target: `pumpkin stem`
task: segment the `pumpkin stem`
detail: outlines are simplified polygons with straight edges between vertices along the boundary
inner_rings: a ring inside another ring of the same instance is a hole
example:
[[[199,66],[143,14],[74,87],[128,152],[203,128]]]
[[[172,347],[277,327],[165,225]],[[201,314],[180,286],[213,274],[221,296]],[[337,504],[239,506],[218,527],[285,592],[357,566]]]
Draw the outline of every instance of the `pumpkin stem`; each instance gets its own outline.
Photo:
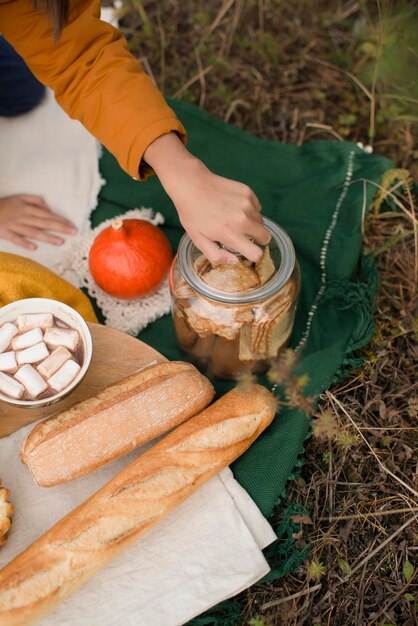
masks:
[[[116,230],[117,231],[123,228],[123,220],[119,218],[116,218],[112,224],[112,228]]]

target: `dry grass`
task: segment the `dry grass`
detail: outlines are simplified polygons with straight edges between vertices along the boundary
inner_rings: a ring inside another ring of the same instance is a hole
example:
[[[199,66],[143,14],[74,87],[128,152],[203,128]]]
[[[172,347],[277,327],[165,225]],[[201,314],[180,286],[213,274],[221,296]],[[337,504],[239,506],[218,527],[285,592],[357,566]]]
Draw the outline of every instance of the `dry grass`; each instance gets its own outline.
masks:
[[[408,563],[417,570],[418,535],[417,452],[418,437],[417,354],[418,335],[416,278],[417,232],[411,195],[395,188],[399,212],[370,214],[366,224],[365,245],[375,257],[381,276],[376,315],[378,330],[366,353],[365,367],[322,397],[317,417],[324,433],[334,424],[337,436],[314,437],[308,444],[302,476],[290,487],[290,500],[302,502],[311,512],[312,525],[304,525],[302,539],[314,542],[311,558],[300,571],[270,585],[254,586],[238,597],[242,611],[242,624],[260,625],[409,626],[416,624],[417,580]],[[418,95],[413,83],[417,55],[405,33],[415,31],[417,2],[385,2],[381,0],[294,0],[288,3],[278,0],[124,0],[122,24],[134,52],[166,95],[194,102],[214,114],[261,137],[296,144],[316,139],[347,139],[373,145],[375,151],[393,159],[398,167],[408,168],[418,181],[416,131]]]

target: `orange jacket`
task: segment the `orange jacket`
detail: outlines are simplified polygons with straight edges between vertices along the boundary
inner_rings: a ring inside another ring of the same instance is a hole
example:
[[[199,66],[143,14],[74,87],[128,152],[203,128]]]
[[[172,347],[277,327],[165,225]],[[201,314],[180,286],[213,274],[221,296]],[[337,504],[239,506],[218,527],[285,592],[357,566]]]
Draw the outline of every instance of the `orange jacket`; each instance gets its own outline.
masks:
[[[117,29],[100,20],[100,0],[74,0],[71,4],[70,18],[58,42],[54,41],[51,22],[45,14],[34,10],[32,0],[0,0],[0,32],[22,57],[40,82],[52,88],[57,101],[69,116],[78,120],[117,158],[122,168],[136,179],[143,180],[152,172],[151,168],[141,161],[145,150],[157,137],[172,131],[176,131],[185,144],[186,131],[152,81],[129,51],[126,41]]]

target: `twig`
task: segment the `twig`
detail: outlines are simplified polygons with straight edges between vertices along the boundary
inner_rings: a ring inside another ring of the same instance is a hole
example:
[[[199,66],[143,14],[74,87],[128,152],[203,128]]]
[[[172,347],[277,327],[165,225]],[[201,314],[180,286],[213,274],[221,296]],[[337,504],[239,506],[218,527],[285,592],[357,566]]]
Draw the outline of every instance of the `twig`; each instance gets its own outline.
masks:
[[[371,626],[376,623],[380,616],[384,615],[391,606],[398,600],[401,595],[403,595],[410,585],[410,583],[406,583],[403,587],[395,596],[391,598],[381,610],[373,619],[371,622],[369,622],[368,626]]]
[[[363,239],[365,236],[365,222],[367,206],[367,192],[366,194],[367,188],[366,182],[367,181],[363,180],[363,200],[362,209],[361,228]]]
[[[165,90],[166,68],[166,40],[164,28],[162,23],[160,14],[158,12],[157,17],[158,28],[160,36],[160,90],[164,95]]]
[[[328,491],[329,513],[329,520],[333,516],[334,508],[333,503],[334,495],[333,472],[333,463],[332,444],[330,438],[328,441],[328,451],[329,455],[328,468],[329,481],[328,482]]]
[[[204,69],[196,74],[191,78],[178,90],[172,95],[172,98],[175,99],[179,98],[179,96],[198,80],[201,80],[201,76],[206,74],[211,71],[214,67],[213,65],[209,65]]]
[[[203,36],[201,42],[202,43],[208,38],[217,27],[231,7],[232,7],[236,0],[226,0],[221,7],[217,15],[212,23],[208,28],[206,32]]]
[[[232,18],[230,29],[224,47],[221,51],[220,56],[228,56],[230,52],[232,46],[235,33],[238,26],[242,11],[244,5],[243,0],[238,0],[235,9],[234,14]]]
[[[195,55],[198,68],[199,72],[199,80],[201,87],[201,92],[199,101],[199,105],[202,109],[203,108],[206,95],[206,84],[205,75],[203,71],[200,54],[197,47],[196,49],[195,47]]]
[[[333,18],[325,22],[324,25],[327,28],[347,18],[359,10],[359,3],[355,1],[351,5],[343,6],[341,9],[337,10]]]
[[[337,132],[331,126],[319,123],[311,122],[312,123],[307,123],[305,124],[305,128],[312,128],[319,129],[318,133],[322,130],[328,132],[334,136],[340,141],[344,141],[343,137]],[[319,134],[317,133],[311,133],[310,136],[314,136],[314,134]]]
[[[322,584],[321,583],[307,589],[282,598],[265,603],[259,608],[262,612],[275,606],[277,606],[290,600],[296,599],[303,596],[310,594],[322,588]]]
[[[139,62],[143,64],[147,73],[158,88],[158,84],[147,57],[143,56],[138,59]]]
[[[376,0],[378,11],[378,19],[379,21],[377,29],[378,33],[378,51],[376,56],[376,60],[373,71],[371,90],[370,110],[369,133],[370,146],[374,144],[375,128],[376,104],[376,89],[377,81],[381,58],[383,53],[383,43],[381,23],[382,19],[380,0]]]
[[[264,33],[264,0],[258,0],[258,12],[259,30]]]
[[[357,571],[364,565],[389,543],[399,534],[413,522],[418,519],[418,515],[414,515],[410,518],[391,535],[380,544],[376,548],[370,552],[358,563],[351,570],[346,576],[335,584],[335,588],[343,584],[348,581],[353,574]],[[321,599],[318,603],[318,607],[321,605],[330,597],[331,593],[329,590]]]
[[[391,476],[395,480],[414,495],[418,500],[418,492],[412,487],[406,483],[395,474],[383,464],[371,446],[368,441],[341,402],[331,393],[328,391],[326,393],[332,404],[335,402],[347,417],[358,432],[376,460],[380,466],[383,471]]]
[[[414,431],[418,431],[418,427],[390,427],[392,426],[384,427],[378,427],[369,426],[365,427],[359,427],[359,430],[364,430],[371,431],[369,430],[388,431],[410,431],[408,430]],[[404,333],[402,334],[406,334],[408,333]]]
[[[244,108],[248,110],[251,108],[249,104],[243,100],[241,99],[236,99],[231,102],[231,103],[224,117],[224,122],[228,122],[235,110],[239,105],[243,106]]]
[[[407,508],[394,509],[386,510],[380,510],[371,512],[354,514],[352,515],[344,515],[332,517],[320,517],[318,521],[326,521],[333,522],[349,520],[356,519],[362,519],[370,517],[391,515],[396,514],[400,514],[414,512],[418,511],[418,507],[409,507]]]
[[[343,74],[347,76],[353,80],[365,94],[371,101],[373,96],[369,90],[365,86],[355,75],[350,72],[330,63],[316,58],[306,54],[305,58],[309,61],[328,67],[333,70]]]

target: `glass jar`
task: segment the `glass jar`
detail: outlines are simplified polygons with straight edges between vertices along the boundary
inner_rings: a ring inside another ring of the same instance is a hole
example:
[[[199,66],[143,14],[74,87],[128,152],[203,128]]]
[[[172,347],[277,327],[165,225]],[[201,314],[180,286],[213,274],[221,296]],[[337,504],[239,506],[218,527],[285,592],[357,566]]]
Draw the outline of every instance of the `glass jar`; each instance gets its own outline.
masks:
[[[271,234],[271,242],[264,248],[262,260],[254,264],[237,253],[239,262],[235,265],[221,265],[214,268],[195,246],[187,234],[183,236],[170,272],[170,287],[173,318],[177,342],[188,358],[217,378],[238,379],[247,374],[259,374],[265,372],[271,363],[286,346],[292,332],[297,301],[300,288],[300,273],[293,245],[287,233],[273,221],[264,217],[264,224]]]

